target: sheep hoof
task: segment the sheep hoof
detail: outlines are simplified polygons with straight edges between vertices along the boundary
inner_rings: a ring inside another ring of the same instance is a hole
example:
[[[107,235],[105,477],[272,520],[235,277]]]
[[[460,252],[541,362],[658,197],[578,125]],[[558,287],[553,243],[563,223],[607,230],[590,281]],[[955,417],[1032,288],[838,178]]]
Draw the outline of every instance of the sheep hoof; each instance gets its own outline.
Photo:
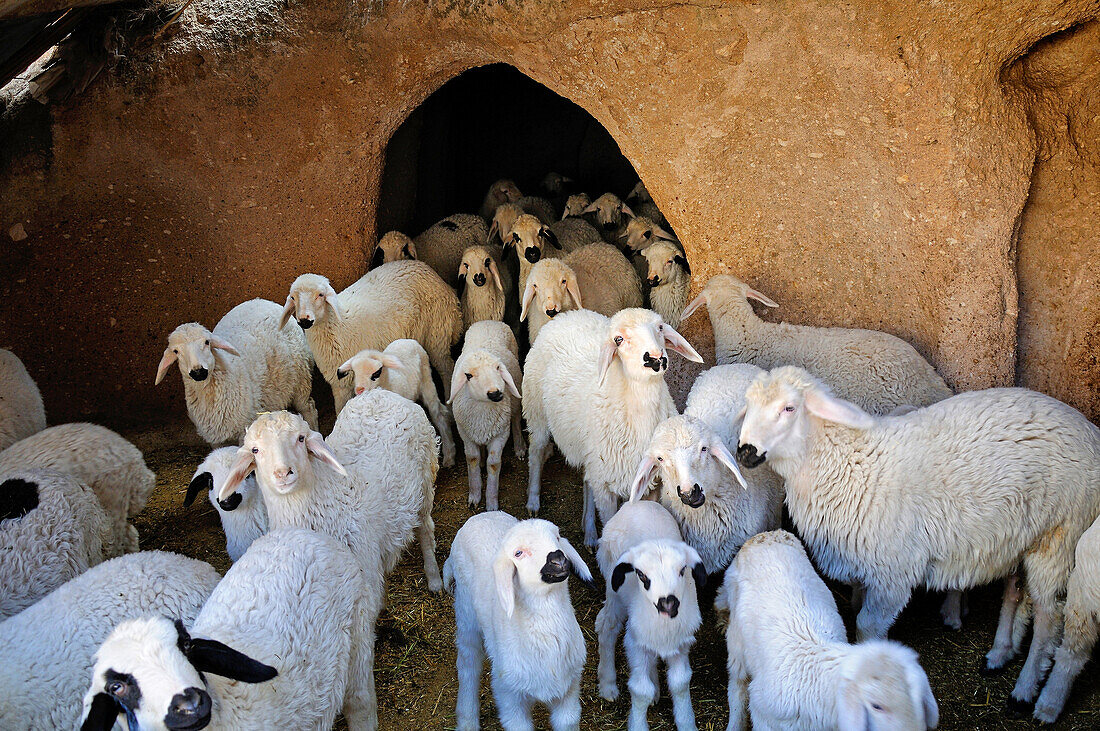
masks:
[[[467,504],[469,509],[476,512],[478,508],[480,500],[476,500],[468,499]]]
[[[962,628],[962,623],[961,619],[953,617],[949,618],[945,617],[943,620],[943,623],[946,628],[956,631],[960,631]]]
[[[1032,714],[1034,710],[1034,702],[1021,700],[1010,696],[1006,703],[1006,711],[1008,716],[1012,718],[1023,718]]]
[[[617,684],[611,684],[607,685],[601,685],[600,690],[600,696],[607,701],[616,701],[619,695]]]
[[[431,593],[440,593],[443,589],[442,579],[438,577],[430,576],[427,579],[428,588]]]
[[[998,675],[1004,672],[1006,665],[996,666],[991,665],[988,658],[983,657],[978,660],[978,673],[984,676],[991,676]]]
[[[533,518],[538,516],[539,511],[540,507],[537,503],[533,504],[529,502],[526,507],[527,512],[528,516]]]
[[[1054,709],[1043,703],[1041,702],[1036,704],[1033,716],[1037,720],[1044,724],[1053,724],[1057,719],[1058,715],[1058,709]]]

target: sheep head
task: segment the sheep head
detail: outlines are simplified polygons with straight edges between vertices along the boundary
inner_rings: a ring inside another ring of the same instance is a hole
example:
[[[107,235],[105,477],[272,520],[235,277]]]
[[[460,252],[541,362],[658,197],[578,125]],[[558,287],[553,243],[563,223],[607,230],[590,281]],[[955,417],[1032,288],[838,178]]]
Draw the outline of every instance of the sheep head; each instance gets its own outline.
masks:
[[[583,210],[584,214],[594,213],[597,224],[605,231],[614,231],[622,227],[624,215],[633,217],[633,212],[619,197],[612,193],[604,193]]]
[[[701,620],[698,604],[698,591],[702,589],[707,579],[707,572],[700,556],[696,550],[684,542],[665,539],[644,541],[630,548],[620,556],[610,578],[612,591],[619,591],[631,573],[635,576],[639,592],[647,611],[652,611],[669,620],[679,619],[683,622],[697,627]]]
[[[237,447],[222,447],[212,451],[197,468],[187,489],[183,503],[184,507],[189,507],[201,491],[209,494],[211,502],[216,504],[222,511],[231,512],[244,504],[247,510],[257,498],[255,479],[250,475],[238,485],[237,489],[222,500],[218,499],[222,487],[229,475],[237,455]]]
[[[486,244],[492,244],[494,237],[499,237],[506,251],[512,241],[513,226],[520,217],[525,215],[521,207],[513,202],[509,202],[498,206],[495,211],[487,236]]]
[[[398,231],[389,231],[379,239],[367,271],[372,270],[386,263],[403,260],[415,260],[417,256],[414,242],[406,235]]]
[[[572,269],[561,260],[552,258],[538,261],[529,273],[522,300],[520,320],[525,320],[533,303],[535,311],[543,311],[550,319],[562,312],[583,308],[577,277]]]
[[[747,314],[752,314],[751,304],[747,301],[753,299],[769,307],[779,307],[778,303],[731,275],[714,275],[708,282],[703,290],[685,309],[681,316],[681,322],[689,317],[704,304],[709,308],[720,307],[728,303],[739,304],[749,309]]]
[[[521,521],[508,530],[503,537],[493,562],[493,573],[499,601],[507,616],[511,617],[514,611],[516,591],[538,596],[562,589],[571,572],[587,583],[592,581],[592,575],[584,561],[568,540],[562,537],[557,526],[540,518]]]
[[[677,245],[666,241],[658,241],[642,251],[648,265],[647,283],[652,287],[656,287],[683,276],[690,277],[690,268],[685,257]]]
[[[521,398],[519,390],[507,367],[500,358],[486,350],[474,350],[468,353],[464,352],[455,364],[450,391],[451,397],[448,403],[452,403],[460,392],[465,391],[469,397],[477,401],[497,403],[503,401],[506,389],[514,398]]]
[[[590,197],[584,193],[577,193],[569,196],[566,201],[562,217],[562,220],[572,217],[582,217],[588,207],[591,203]]]
[[[672,234],[645,216],[637,216],[630,219],[621,238],[624,239],[624,253],[630,258],[641,253],[647,248],[658,241],[672,242],[676,240]]]
[[[458,271],[458,293],[460,297],[464,294],[466,286],[471,285],[480,288],[490,283],[496,288],[498,292],[503,293],[504,289],[502,284],[496,259],[487,247],[481,246],[472,246],[465,250]]]
[[[341,319],[342,313],[336,293],[326,277],[314,274],[302,274],[293,282],[280,321],[280,329],[285,326],[292,316],[296,319],[300,327],[305,330],[322,321],[330,314],[337,319]]]
[[[616,313],[609,321],[607,334],[597,361],[597,373],[600,384],[605,380],[607,372],[616,359],[620,362],[624,375],[631,379],[663,378],[668,366],[667,350],[673,350],[691,361],[702,363],[703,359],[684,338],[655,312],[638,308],[629,308]]]
[[[184,378],[189,378],[197,384],[205,385],[218,363],[213,350],[220,350],[236,356],[240,355],[231,343],[213,333],[197,323],[186,323],[178,327],[169,335],[167,347],[158,366],[155,385],[159,385],[173,363],[177,363]]]
[[[355,394],[358,395],[380,386],[384,369],[401,370],[405,365],[397,358],[391,354],[376,350],[367,349],[359,352],[343,363],[337,370],[337,378],[342,379],[353,376]]]
[[[836,704],[841,728],[883,728],[919,731],[936,727],[939,717],[938,706],[925,673],[919,664],[915,651],[896,642],[873,641],[851,646],[851,653],[843,660],[840,670],[842,679],[837,690]]]
[[[631,486],[631,500],[636,500],[642,496],[656,473],[660,473],[667,501],[678,499],[689,508],[702,508],[709,493],[724,481],[720,471],[730,470],[744,489],[747,484],[733,457],[719,436],[701,420],[688,416],[675,416],[657,425]]]

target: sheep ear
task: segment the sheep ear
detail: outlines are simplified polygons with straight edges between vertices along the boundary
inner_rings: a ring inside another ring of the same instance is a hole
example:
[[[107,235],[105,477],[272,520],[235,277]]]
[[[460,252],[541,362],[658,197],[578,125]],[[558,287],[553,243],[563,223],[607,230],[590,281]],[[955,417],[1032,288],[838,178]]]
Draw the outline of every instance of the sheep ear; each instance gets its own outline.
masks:
[[[611,586],[613,591],[617,592],[621,587],[625,580],[627,574],[634,571],[633,565],[628,562],[620,562],[614,567],[611,579]]]
[[[847,401],[832,396],[817,388],[811,388],[804,393],[805,405],[808,411],[815,416],[824,420],[857,429],[866,429],[871,427],[874,422],[873,418],[859,407]]]
[[[569,217],[569,213],[568,209],[564,210],[562,215],[560,219],[558,220],[565,220]]]
[[[447,403],[448,405],[452,403],[457,394],[465,387],[469,379],[465,378],[465,373],[456,367],[453,370],[451,385],[450,383],[450,397]]]
[[[404,363],[390,354],[383,353],[381,359],[381,365],[386,368],[390,368],[392,370],[404,370]]]
[[[491,244],[495,236],[499,236],[500,227],[498,221],[494,218],[489,229],[486,240],[486,244]],[[508,242],[504,241],[501,236],[503,245],[505,250],[508,248]]]
[[[691,301],[683,311],[680,318],[682,322],[692,315],[701,307],[706,304],[706,298],[705,293],[700,293],[695,299]]]
[[[514,579],[516,572],[515,564],[507,553],[502,551],[494,561],[493,568],[494,580],[499,600],[506,616],[510,618],[514,611],[515,598]]]
[[[544,238],[554,247],[559,250],[562,250],[562,246],[553,231],[548,227],[544,226],[540,231],[540,236]]]
[[[311,432],[306,440],[307,451],[311,454],[330,466],[341,475],[346,477],[347,473],[345,469],[340,463],[324,441],[322,435],[318,432]]]
[[[938,705],[931,688],[926,674],[916,663],[906,665],[906,675],[914,706],[923,709],[924,721],[927,728],[937,728],[939,717]]]
[[[385,253],[380,246],[376,246],[374,252],[368,265],[368,271],[372,271],[384,263]]]
[[[680,255],[675,255],[673,261],[681,266],[686,273],[690,276],[691,272],[690,267],[687,260],[684,256]]]
[[[195,475],[189,485],[184,498],[183,507],[190,507],[199,493],[204,491],[209,492],[213,487],[213,478],[211,472],[207,471]]]
[[[635,215],[631,208],[630,208],[625,202],[621,204],[621,212],[629,216],[634,219]]]
[[[211,333],[209,338],[211,349],[219,349],[236,356],[240,356],[240,354],[234,346],[226,340]]]
[[[637,502],[645,490],[652,478],[654,473],[658,466],[657,460],[651,456],[647,455],[641,462],[630,489],[630,502]]]
[[[567,289],[574,301],[578,309],[583,309],[584,306],[582,301],[578,283],[575,273],[571,272],[567,272]]]
[[[335,291],[331,286],[329,286],[324,298],[331,308],[334,314],[337,319],[342,319],[343,316],[341,307]]]
[[[489,268],[495,284],[499,291],[503,293],[504,290],[499,273],[497,264],[494,259],[490,258],[490,263]]]
[[[710,451],[713,457],[720,463],[725,466],[732,472],[743,489],[748,489],[748,484],[737,464],[736,460],[726,447],[720,440],[716,440],[710,446]]]
[[[84,718],[80,727],[81,731],[110,731],[114,726],[118,716],[123,711],[115,699],[106,693],[100,692],[94,695],[87,714]]]
[[[752,288],[747,288],[745,295],[747,299],[753,299],[769,307],[778,308],[779,304],[775,302],[767,296]]]
[[[158,366],[157,372],[154,385],[158,385],[164,378],[168,370],[177,360],[177,355],[170,346],[165,351],[161,360]]]
[[[402,250],[405,256],[409,260],[417,260],[417,251],[414,242],[410,242],[403,245]]]
[[[609,338],[603,345],[600,352],[597,364],[598,385],[602,386],[608,370],[616,354],[617,350],[613,340]]]
[[[295,314],[296,305],[293,299],[289,295],[282,311],[282,315],[280,320],[279,329],[281,330]]]
[[[456,287],[456,291],[457,295],[460,299],[462,298],[467,284],[466,279],[466,273],[460,273],[458,276],[458,283]]]
[[[520,321],[524,321],[527,317],[528,310],[535,294],[535,285],[532,277],[529,274],[522,300],[522,304],[520,316]]]
[[[355,356],[353,356],[338,367],[337,374],[338,379],[343,379],[353,370],[352,366],[352,362]]]
[[[218,501],[226,500],[239,486],[243,481],[255,468],[254,456],[248,446],[242,446],[238,450],[236,459],[231,467],[228,475],[217,496]]]
[[[666,323],[664,329],[665,344],[669,348],[691,361],[698,363],[704,363],[703,359],[688,342],[685,338],[679,334],[676,330]]]
[[[215,640],[199,638],[186,640],[182,650],[196,670],[247,683],[261,683],[275,678],[278,674],[277,670]]]
[[[696,586],[697,594],[701,592],[706,585],[708,580],[708,575],[706,571],[704,563],[699,559],[692,567],[692,575]],[[696,552],[696,558],[698,558],[698,554]]]
[[[675,236],[670,232],[663,228],[655,225],[653,231],[656,238],[670,242],[676,242],[677,240]]]
[[[499,371],[509,390],[515,398],[520,399],[521,395],[507,367],[502,363],[497,366]]]
[[[585,583],[589,584],[593,582],[593,577],[589,568],[578,552],[565,537],[559,537],[559,546],[571,563],[575,575]]]

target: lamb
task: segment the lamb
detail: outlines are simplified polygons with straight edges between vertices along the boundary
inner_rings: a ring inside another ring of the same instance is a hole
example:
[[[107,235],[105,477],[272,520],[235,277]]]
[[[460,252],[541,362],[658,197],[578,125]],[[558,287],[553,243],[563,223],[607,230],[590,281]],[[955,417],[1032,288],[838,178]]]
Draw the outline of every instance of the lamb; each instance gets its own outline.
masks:
[[[486,243],[488,233],[488,228],[482,216],[470,214],[454,214],[438,222],[414,238],[413,256],[428,264],[452,287],[458,286],[458,272],[466,248]]]
[[[532,267],[523,295],[520,320],[528,318],[529,342],[534,342],[541,327],[560,312],[584,308],[609,316],[623,309],[642,307],[641,284],[631,265],[617,249],[601,242],[588,245],[569,254],[564,260],[553,258],[541,260]]]
[[[183,379],[188,414],[201,437],[213,446],[237,444],[256,414],[260,412],[293,407],[316,429],[317,415],[312,398],[312,358],[301,332],[280,322],[280,306],[268,300],[254,299],[232,308],[211,331],[196,322],[179,325],[168,337],[168,345],[158,366],[155,382],[159,386],[172,364],[177,363]]]
[[[139,550],[138,530],[127,522],[143,510],[156,484],[156,476],[147,468],[141,451],[118,434],[102,426],[86,423],[71,423],[48,428],[17,443],[0,453],[0,473],[20,467],[52,469],[69,474],[92,489],[109,520],[103,548],[105,559]]]
[[[464,326],[467,330],[473,323],[483,320],[503,321],[509,287],[505,286],[498,256],[487,246],[476,246],[468,248],[464,253],[458,274],[458,292],[462,308]],[[502,272],[507,276],[507,269]]]
[[[462,315],[456,294],[427,264],[417,261],[398,261],[366,274],[342,292],[339,298],[327,279],[316,274],[302,274],[292,284],[283,313],[282,325],[293,316],[302,328],[318,368],[332,389],[337,413],[353,395],[353,385],[336,375],[340,365],[363,349],[381,350],[394,340],[408,338],[417,340],[427,351],[431,364],[447,384],[454,365],[449,349],[460,341],[462,330]]]
[[[594,214],[597,228],[608,244],[618,245],[625,230],[627,221],[624,216],[633,217],[634,213],[619,197],[612,193],[605,193],[595,200],[584,210],[584,214]]]
[[[626,653],[631,666],[630,687],[632,699],[631,729],[647,729],[647,709],[658,696],[657,659],[665,661],[677,729],[696,729],[690,697],[691,668],[688,655],[701,621],[697,592],[706,580],[706,573],[698,553],[682,541],[675,520],[662,506],[649,501],[626,503],[605,526],[597,554],[601,571],[607,579],[605,604],[597,616],[596,627],[599,638],[599,680],[601,697],[614,701],[618,696],[615,672],[615,648],[619,632],[629,616],[625,641]]]
[[[464,445],[468,471],[468,503],[473,509],[480,503],[482,486],[480,462],[482,446],[487,450],[487,473],[485,489],[486,510],[498,510],[499,478],[502,454],[510,433],[517,458],[523,459],[526,449],[520,420],[522,375],[518,359],[518,345],[510,328],[502,322],[482,321],[472,325],[467,332],[463,351],[456,363],[451,389],[451,401],[456,425]]]
[[[190,728],[249,729],[331,728],[348,686],[353,621],[365,578],[346,545],[328,536],[304,529],[280,528],[257,540],[216,586],[188,631],[186,622],[162,616],[149,616],[120,623],[97,650],[90,686],[83,700],[84,731],[108,731],[124,717],[132,728],[155,730]]]
[[[471,517],[458,531],[443,569],[447,590],[454,595],[458,676],[457,727],[460,731],[473,731],[479,728],[479,688],[484,658],[487,654],[492,664],[492,686],[501,724],[506,731],[532,728],[531,706],[536,702],[549,706],[551,727],[557,731],[578,728],[580,717],[580,681],[586,653],[584,639],[572,608],[566,581],[571,572],[587,583],[593,580],[586,564],[554,524],[540,519],[519,521],[503,512],[488,512]]]
[[[517,291],[523,293],[527,279],[533,266],[542,259],[551,257],[560,258],[563,248],[551,228],[534,216],[524,214],[517,218],[511,228],[511,232],[504,245],[503,251],[506,256],[514,251],[519,259],[519,272],[517,280]]]
[[[4,450],[12,444],[46,428],[46,420],[41,393],[20,359],[11,351],[0,348],[0,450]]]
[[[719,364],[745,362],[767,369],[783,365],[798,365],[825,381],[839,397],[852,402],[874,415],[886,415],[903,405],[922,407],[950,397],[952,393],[934,368],[908,343],[892,335],[878,331],[840,328],[822,328],[765,322],[755,315],[748,300],[754,299],[770,307],[779,307],[774,301],[730,275],[718,275],[710,279],[699,296],[688,305],[680,320],[686,320],[703,304],[707,304],[715,337],[716,357]]]
[[[551,321],[541,331],[526,360],[523,411],[530,434],[528,512],[538,514],[542,465],[552,437],[569,464],[584,471],[584,519],[585,545],[596,546],[596,508],[605,523],[614,514],[619,498],[629,497],[632,478],[657,424],[677,413],[664,377],[670,349],[697,363],[703,359],[675,329],[664,324],[659,315],[651,311],[633,308],[620,311],[610,318],[585,310],[564,313]]]
[[[237,447],[224,447],[212,451],[198,467],[187,489],[183,505],[189,507],[200,492],[206,492],[211,503],[218,513],[226,538],[226,550],[231,560],[237,562],[253,542],[268,531],[268,518],[266,508],[253,475],[246,477],[232,494],[222,501],[218,497],[236,459]]]
[[[1012,694],[1016,702],[1031,703],[1052,654],[1059,622],[1058,597],[1065,591],[1077,540],[1100,511],[1100,430],[1075,409],[1047,396],[1026,389],[1004,388],[964,393],[898,417],[873,417],[853,404],[834,397],[823,383],[799,367],[781,367],[759,376],[748,389],[737,455],[741,464],[751,468],[767,460],[786,483],[786,502],[791,516],[822,570],[833,579],[866,587],[866,596],[856,622],[860,638],[882,638],[918,584],[937,590],[963,590],[1010,574],[1022,563],[1034,607],[1034,629],[1030,652]],[[985,658],[988,669],[1001,669],[1013,656],[1011,630],[1015,607],[1008,593],[994,645]]]
[[[94,653],[116,623],[152,614],[181,618],[190,625],[221,577],[209,564],[173,553],[146,551],[109,560],[66,582],[33,605],[0,624],[0,728],[39,731],[80,728],[81,703],[92,670]]]
[[[648,272],[646,281],[650,288],[649,294],[651,307],[660,314],[665,321],[674,327],[680,327],[681,315],[688,300],[688,295],[691,283],[691,271],[687,259],[677,244],[665,241],[657,241],[641,252],[648,266]]]
[[[569,196],[566,200],[562,216],[562,220],[566,220],[572,218],[579,218],[583,217],[585,210],[591,203],[591,198],[585,193],[577,193]]]
[[[376,388],[381,388],[399,395],[424,407],[441,439],[442,467],[452,467],[455,462],[455,447],[450,431],[450,416],[445,406],[441,404],[431,376],[428,355],[416,340],[398,339],[389,344],[384,351],[362,350],[339,367],[337,374],[340,378],[353,377],[357,395]]]
[[[522,197],[522,193],[513,181],[509,179],[501,179],[492,184],[487,192],[479,211],[479,215],[487,221],[491,221],[499,206],[508,203],[513,203]]]
[[[835,729],[893,728],[920,731],[938,725],[938,705],[914,651],[894,641],[871,641],[851,646],[831,592],[815,571],[797,537],[784,531],[772,531],[750,538],[728,570],[715,608],[730,610],[727,638],[729,681],[729,731],[746,729],[744,714],[747,705],[754,728],[824,731]]]
[[[590,244],[603,242],[601,235],[594,227],[582,218],[567,218],[551,223],[549,227],[557,239],[563,251],[567,254]]]
[[[412,535],[418,534],[429,590],[438,591],[443,587],[435,557],[434,523],[431,518],[435,477],[438,469],[437,446],[434,430],[422,409],[392,392],[376,389],[353,398],[337,418],[327,445],[319,433],[310,430],[302,418],[284,411],[262,415],[250,426],[231,472],[217,497],[224,501],[253,469],[266,505],[271,528],[302,527],[322,531],[349,544],[367,580],[353,631],[353,668],[344,710],[352,729],[377,728],[377,710],[373,679],[374,626],[383,603],[386,575],[393,570]]]
[[[59,586],[103,561],[103,545],[108,536],[109,526],[108,519],[91,489],[68,474],[52,470],[21,468],[4,470],[0,484],[0,593],[0,620],[19,613]]]
[[[396,231],[389,231],[380,238],[376,246],[368,267],[368,272],[386,263],[402,260],[417,260],[416,246],[412,239],[402,232]]]

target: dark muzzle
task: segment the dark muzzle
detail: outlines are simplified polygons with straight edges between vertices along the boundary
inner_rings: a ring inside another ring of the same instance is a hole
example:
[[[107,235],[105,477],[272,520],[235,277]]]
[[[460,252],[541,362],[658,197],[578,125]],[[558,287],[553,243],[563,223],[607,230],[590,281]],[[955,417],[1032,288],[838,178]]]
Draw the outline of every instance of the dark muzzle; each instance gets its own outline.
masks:
[[[210,723],[212,706],[209,694],[201,689],[191,687],[174,696],[170,702],[168,711],[164,719],[165,726],[173,731],[196,731],[204,728]]]
[[[679,486],[677,486],[677,494],[680,498],[682,502],[692,508],[698,508],[704,504],[705,500],[705,495],[699,484],[695,483],[689,492],[685,495]]]
[[[298,320],[299,326],[303,329],[309,329],[313,324],[313,320],[306,318],[302,318]]]
[[[548,554],[546,561],[541,570],[541,579],[546,583],[558,583],[563,581],[568,578],[572,568],[571,563],[561,550],[557,550]]]
[[[536,247],[529,247],[525,249],[524,256],[531,263],[537,263],[541,257],[541,250]]]
[[[209,373],[207,369],[202,367],[197,368],[193,369],[189,372],[189,376],[195,381],[204,381],[208,377]]]
[[[659,357],[652,357],[647,351],[643,356],[643,367],[652,369],[657,374],[667,367],[667,354]]]
[[[613,231],[618,228],[617,224],[613,222],[608,222],[601,225],[605,231]]]
[[[744,466],[748,468],[753,468],[763,463],[766,458],[766,452],[758,455],[756,447],[750,444],[741,444],[737,450],[737,460]]]
[[[659,276],[653,276],[646,280],[648,285],[652,287],[658,286],[660,282]]]
[[[551,318],[555,317],[558,313],[558,309],[548,309],[546,310],[545,311],[546,315]]]
[[[229,497],[223,500],[219,498],[217,501],[222,510],[229,512],[234,510],[239,507],[244,497],[238,492],[233,492]]]
[[[656,603],[657,612],[667,615],[671,619],[677,616],[680,602],[677,597],[670,595],[660,598]]]
[[[490,401],[495,402],[499,402],[503,400],[504,395],[503,391],[497,390],[487,392],[486,396]]]
[[[474,284],[479,287],[483,286],[486,282],[486,277],[484,273],[479,272],[474,275],[473,280]]]

